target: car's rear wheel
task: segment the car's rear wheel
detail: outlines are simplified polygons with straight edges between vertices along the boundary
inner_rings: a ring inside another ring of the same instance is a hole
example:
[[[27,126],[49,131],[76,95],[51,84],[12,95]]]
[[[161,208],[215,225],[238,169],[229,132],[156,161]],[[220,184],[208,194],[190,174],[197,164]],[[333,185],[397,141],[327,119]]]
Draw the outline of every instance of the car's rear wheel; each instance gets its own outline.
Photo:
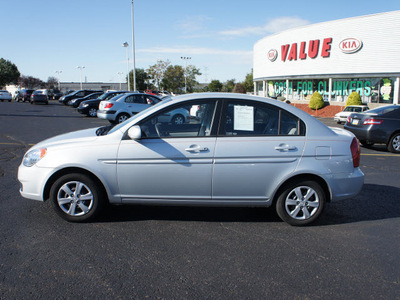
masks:
[[[130,118],[130,115],[125,113],[122,113],[118,115],[116,119],[116,121],[118,124],[121,123]]]
[[[291,225],[300,226],[308,224],[316,220],[323,211],[326,199],[325,193],[322,188],[317,182],[310,180],[297,180],[286,185],[278,197],[276,204],[276,211],[281,219]]]
[[[83,174],[73,173],[72,174],[68,174],[61,177],[52,185],[50,192],[50,199],[57,214],[64,219],[71,222],[85,222],[94,219],[101,211],[105,205],[106,201],[98,184],[89,177]]]
[[[90,108],[88,112],[88,115],[91,117],[96,117],[97,115],[97,109],[95,108]]]
[[[392,136],[388,145],[388,150],[393,153],[400,153],[400,132],[396,133]]]
[[[185,120],[184,116],[180,114],[176,115],[173,117],[171,122],[173,123],[171,124],[178,125],[184,124]]]

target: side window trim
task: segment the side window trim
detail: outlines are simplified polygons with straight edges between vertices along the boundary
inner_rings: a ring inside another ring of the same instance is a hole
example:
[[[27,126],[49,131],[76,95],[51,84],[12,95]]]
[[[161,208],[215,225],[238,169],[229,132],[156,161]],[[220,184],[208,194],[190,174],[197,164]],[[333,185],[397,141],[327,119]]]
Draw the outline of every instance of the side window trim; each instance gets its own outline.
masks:
[[[204,138],[217,137],[217,132],[220,121],[221,113],[222,99],[216,98],[209,99],[198,99],[188,102],[184,102],[185,106],[203,104],[210,103],[212,100],[215,104],[213,114],[212,114],[210,135],[204,136],[197,136],[197,138]],[[177,103],[157,112],[157,115],[162,114],[167,111],[172,111],[179,108],[184,103]],[[141,121],[137,125],[141,126],[155,116],[154,114]],[[162,139],[175,138],[194,138],[191,136],[186,136],[182,137],[162,137]],[[160,137],[148,137],[142,132],[144,139],[160,139]]]

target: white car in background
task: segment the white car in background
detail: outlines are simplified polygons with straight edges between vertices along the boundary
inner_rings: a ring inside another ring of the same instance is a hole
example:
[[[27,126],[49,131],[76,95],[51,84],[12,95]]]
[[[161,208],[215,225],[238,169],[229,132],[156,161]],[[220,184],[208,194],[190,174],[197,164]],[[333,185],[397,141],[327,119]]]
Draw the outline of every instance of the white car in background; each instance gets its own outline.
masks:
[[[12,98],[11,92],[10,94],[8,91],[4,90],[0,90],[0,101],[4,102],[3,101],[5,100],[9,102],[11,102]]]
[[[345,108],[342,112],[338,113],[334,116],[334,120],[339,124],[344,123],[346,122],[348,117],[353,113],[361,113],[366,111],[369,109],[368,106],[364,105],[350,105],[346,107]]]

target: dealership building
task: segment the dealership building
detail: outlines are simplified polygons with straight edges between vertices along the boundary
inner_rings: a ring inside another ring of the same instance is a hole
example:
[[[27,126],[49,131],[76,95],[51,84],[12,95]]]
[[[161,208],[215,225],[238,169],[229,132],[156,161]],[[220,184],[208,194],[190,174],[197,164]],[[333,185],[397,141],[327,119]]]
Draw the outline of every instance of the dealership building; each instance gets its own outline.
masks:
[[[351,93],[355,91],[359,93],[364,103],[373,105],[392,104],[399,104],[400,70],[400,11],[389,12],[338,20],[305,26],[285,31],[263,38],[254,45],[254,59],[253,74],[255,90],[255,94],[266,97],[283,97],[292,102],[301,102],[309,100],[313,92],[318,91],[328,101],[332,104],[343,105]]]

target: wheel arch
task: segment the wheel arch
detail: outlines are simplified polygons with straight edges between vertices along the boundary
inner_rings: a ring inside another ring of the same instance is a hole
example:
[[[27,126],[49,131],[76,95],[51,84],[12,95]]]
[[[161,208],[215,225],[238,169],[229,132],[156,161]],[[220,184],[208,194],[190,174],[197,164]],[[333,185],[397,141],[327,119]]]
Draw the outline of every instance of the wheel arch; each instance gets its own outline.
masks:
[[[59,170],[50,176],[45,185],[43,192],[43,197],[44,201],[48,200],[50,196],[50,190],[55,181],[61,177],[67,174],[76,173],[83,174],[87,176],[91,179],[101,188],[100,192],[106,196],[108,202],[108,194],[106,189],[103,183],[102,182],[96,175],[89,171],[85,169],[77,167],[68,167],[63,169]]]
[[[400,134],[400,129],[393,131],[389,136],[388,143],[392,140],[393,136],[398,135],[396,134]]]
[[[326,181],[321,177],[317,175],[310,173],[306,173],[308,174],[298,174],[285,180],[279,187],[276,191],[273,197],[273,205],[275,205],[277,200],[279,196],[283,191],[286,187],[294,182],[301,180],[301,181],[310,180],[317,182],[321,187],[323,190],[326,197],[326,201],[329,202],[331,201],[331,192],[329,187]]]

